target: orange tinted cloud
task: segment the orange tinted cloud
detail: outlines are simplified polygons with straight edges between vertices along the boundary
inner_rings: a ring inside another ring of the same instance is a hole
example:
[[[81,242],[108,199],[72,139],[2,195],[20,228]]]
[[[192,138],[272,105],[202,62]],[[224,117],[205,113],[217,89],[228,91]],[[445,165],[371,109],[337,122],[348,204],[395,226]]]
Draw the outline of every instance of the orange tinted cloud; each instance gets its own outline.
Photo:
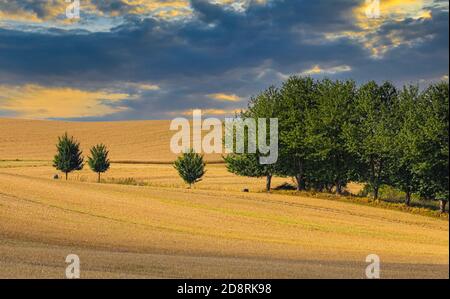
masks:
[[[63,87],[47,87],[31,84],[16,86],[0,85],[0,110],[9,111],[15,113],[18,117],[43,119],[50,118],[66,118],[102,116],[126,110],[127,108],[120,105],[120,102],[132,98],[129,94],[121,93],[113,93],[106,91],[89,91]]]
[[[161,0],[121,0],[122,5],[120,9],[115,9],[103,10],[90,0],[82,0],[80,3],[80,12],[93,15],[104,16],[119,16],[125,14],[143,15],[161,17],[166,18],[177,17],[183,15],[188,15],[190,11],[189,1],[185,0],[173,0],[169,1]],[[66,8],[72,3],[67,3],[63,0],[56,1],[40,1],[31,5],[25,5],[18,1],[13,1],[0,3],[0,21],[17,21],[29,23],[41,23],[45,21],[56,23],[64,23],[69,22],[69,19],[64,17],[66,13]]]
[[[208,94],[207,96],[212,99],[220,101],[237,102],[241,100],[242,99],[238,96],[234,94],[216,93],[212,93],[214,94]]]
[[[327,67],[323,68],[318,65],[316,65],[311,68],[306,70],[301,73],[303,75],[325,74],[334,74],[344,72],[351,71],[351,67],[347,65],[342,65],[331,67]]]
[[[379,0],[379,17],[372,18],[367,15],[368,8],[374,1],[361,1],[361,4],[352,11],[355,23],[360,30],[333,33],[328,35],[329,39],[344,37],[350,38],[359,41],[367,49],[371,52],[372,56],[376,58],[381,57],[388,51],[403,44],[411,44],[423,41],[423,39],[413,41],[405,39],[400,32],[393,31],[386,36],[380,37],[377,33],[383,24],[390,22],[401,22],[407,19],[422,20],[431,19],[433,14],[426,8],[431,6],[436,5],[433,0]]]
[[[180,111],[174,111],[169,113],[170,116],[176,116],[181,115],[187,117],[192,117],[193,113],[193,110],[201,110],[202,115],[212,115],[216,116],[233,115],[241,110],[237,109],[217,109],[211,108],[213,109],[191,109]]]
[[[177,19],[192,16],[192,10],[189,0],[121,0],[119,5],[115,7],[107,5],[99,5],[91,0],[80,0],[80,12],[91,15],[95,15],[105,17],[115,17],[123,15],[133,15],[150,16],[163,19]],[[52,1],[45,0],[29,5],[25,5],[18,1],[12,1],[0,2],[0,22],[11,21],[18,21],[28,23],[38,23],[47,22],[55,24],[68,23],[72,21],[64,17],[67,8],[70,3],[66,3],[64,0]],[[237,8],[241,7],[245,9],[248,4],[247,0],[210,0],[214,3],[225,6]],[[266,0],[256,0],[255,3],[262,5],[266,3]]]

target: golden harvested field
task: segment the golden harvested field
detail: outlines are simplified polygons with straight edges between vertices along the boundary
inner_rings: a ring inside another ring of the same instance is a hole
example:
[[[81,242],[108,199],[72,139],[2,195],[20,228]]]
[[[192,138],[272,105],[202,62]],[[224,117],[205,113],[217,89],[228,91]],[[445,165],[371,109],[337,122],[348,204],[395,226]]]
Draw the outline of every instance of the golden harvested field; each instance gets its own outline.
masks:
[[[127,164],[113,163],[109,171],[102,175],[102,182],[108,183],[145,185],[159,187],[187,188],[185,184],[178,175],[176,170],[169,164]],[[264,191],[265,183],[263,178],[258,178],[240,177],[229,173],[224,164],[211,164],[207,166],[206,173],[202,180],[193,187],[196,189],[234,191],[240,191],[244,188],[248,188],[253,192],[260,192]],[[54,174],[58,174],[62,177],[65,176],[52,167],[50,162],[40,161],[4,161],[0,163],[0,172],[5,173],[16,174],[51,179]],[[82,171],[77,171],[68,175],[70,181],[91,182],[97,182],[97,175],[90,170],[88,166],[85,166]],[[273,178],[273,186],[280,185],[285,182],[289,183],[293,183],[291,178]],[[132,178],[132,182],[126,181]]]
[[[88,155],[90,147],[98,143],[105,143],[109,147],[111,159],[117,161],[135,161],[172,162],[177,156],[170,151],[170,138],[177,131],[170,131],[170,121],[165,120],[159,121],[132,121],[110,122],[73,122],[6,119],[0,118],[0,160],[11,160],[15,159],[26,160],[49,160],[53,159],[57,137],[67,133],[74,136],[80,143],[84,153]],[[217,161],[221,159],[221,154],[205,155],[206,161]]]
[[[381,257],[381,274],[383,278],[404,277],[449,278],[449,221],[396,211],[329,200],[258,192],[264,187],[264,180],[238,177],[228,173],[222,164],[207,165],[207,176],[193,189],[187,189],[170,165],[147,164],[112,164],[110,171],[103,176],[105,184],[94,183],[96,176],[87,169],[69,175],[69,181],[52,179],[56,172],[49,161],[54,153],[55,137],[49,138],[30,127],[35,144],[25,142],[26,133],[13,134],[14,121],[9,120],[9,130],[0,130],[0,160],[23,159],[27,161],[0,161],[0,277],[64,278],[66,256],[72,253],[80,255],[82,277],[141,277],[152,278],[171,277],[194,278],[364,278],[367,255],[374,253]],[[110,146],[122,136],[122,144],[137,144],[118,123],[116,129],[109,132],[118,138],[109,137],[105,125],[103,142]],[[80,140],[96,141],[89,128],[90,123],[70,123]],[[152,160],[158,157],[149,153],[136,151],[135,160]],[[146,186],[121,185],[128,177]],[[168,150],[150,140],[147,149],[160,147],[161,151]],[[275,178],[275,186],[291,179]],[[114,159],[125,160],[125,150]],[[250,193],[240,192],[243,187],[250,188]],[[50,131],[55,123],[45,122]],[[20,126],[28,121],[17,121]],[[41,147],[50,150],[49,155]],[[4,143],[8,149],[5,155]],[[17,156],[13,150],[17,146]]]

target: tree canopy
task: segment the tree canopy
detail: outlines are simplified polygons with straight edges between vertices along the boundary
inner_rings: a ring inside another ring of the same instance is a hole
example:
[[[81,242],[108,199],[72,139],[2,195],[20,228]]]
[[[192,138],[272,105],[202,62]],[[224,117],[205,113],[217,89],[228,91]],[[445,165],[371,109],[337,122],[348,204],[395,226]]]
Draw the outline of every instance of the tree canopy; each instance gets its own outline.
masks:
[[[270,191],[270,183],[273,175],[294,177],[298,190],[312,189],[322,191],[341,193],[349,181],[357,181],[366,184],[372,192],[375,199],[379,197],[380,186],[389,185],[405,192],[405,204],[410,205],[412,193],[425,199],[448,201],[449,170],[448,165],[448,135],[449,121],[448,82],[434,83],[424,90],[410,84],[398,90],[391,82],[376,83],[374,80],[358,86],[352,81],[315,80],[309,77],[292,76],[283,83],[280,89],[271,87],[251,99],[248,108],[238,116],[242,118],[277,118],[279,133],[279,155],[276,164],[262,165],[258,160],[260,153],[240,153],[234,152],[224,157],[228,170],[239,175],[255,177],[266,177],[266,189]]]
[[[200,181],[205,173],[205,163],[203,160],[203,156],[197,153],[193,149],[189,149],[189,151],[185,152],[179,157],[177,159],[174,163],[174,167],[178,172],[180,176],[190,187],[194,184]]]
[[[53,165],[56,169],[61,171],[65,173],[66,181],[68,177],[68,173],[77,170],[81,170],[83,167],[83,159],[82,152],[80,149],[80,145],[73,137],[69,137],[67,132],[62,136],[58,137],[57,150],[57,154],[54,156]]]
[[[88,164],[92,171],[96,172],[98,175],[98,182],[100,182],[100,175],[108,170],[110,166],[110,162],[108,158],[109,151],[107,150],[106,146],[102,144],[100,144],[93,146],[90,150],[90,154],[92,155],[88,157]]]

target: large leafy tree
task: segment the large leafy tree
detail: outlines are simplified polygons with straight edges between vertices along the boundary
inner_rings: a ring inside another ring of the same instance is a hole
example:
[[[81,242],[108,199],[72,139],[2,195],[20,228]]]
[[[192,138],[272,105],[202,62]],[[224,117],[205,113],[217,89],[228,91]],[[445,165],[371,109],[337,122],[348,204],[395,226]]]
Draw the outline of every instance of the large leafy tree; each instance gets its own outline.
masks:
[[[448,126],[449,109],[448,102],[448,83],[434,84],[421,93],[416,86],[405,86],[399,93],[389,81],[379,85],[372,81],[356,88],[353,81],[315,81],[310,78],[293,76],[286,81],[280,90],[272,87],[251,100],[248,109],[240,114],[241,118],[277,117],[279,121],[279,155],[277,163],[273,165],[264,165],[259,163],[260,153],[234,153],[225,157],[228,170],[239,175],[255,177],[266,177],[266,189],[270,190],[272,175],[279,175],[296,177],[298,190],[311,188],[330,191],[334,188],[338,193],[342,191],[349,180],[356,180],[366,183],[371,187],[375,199],[378,199],[380,186],[387,183],[405,192],[405,204],[410,204],[412,194],[419,194],[422,198],[440,200],[442,212],[448,200],[449,169],[448,164],[449,153]]]
[[[97,173],[98,175],[98,182],[100,182],[100,175],[108,170],[110,166],[110,162],[108,158],[109,151],[107,150],[106,146],[102,144],[100,144],[93,146],[90,150],[91,155],[88,159],[88,165],[90,166],[91,170]]]
[[[226,165],[228,171],[235,174],[240,176],[255,177],[259,178],[264,177],[266,178],[266,191],[269,192],[271,187],[271,183],[272,177],[275,172],[271,165],[266,165],[260,164],[259,159],[259,154],[253,154],[245,153],[239,154],[234,153],[226,156],[224,158]]]
[[[419,162],[420,157],[416,147],[420,137],[419,126],[422,121],[422,117],[420,105],[420,94],[418,86],[410,86],[405,86],[396,99],[394,114],[395,117],[392,118],[392,125],[396,127],[397,132],[392,139],[392,157],[390,165],[390,171],[391,175],[390,182],[392,185],[405,193],[405,203],[408,207],[411,201],[411,197],[413,193],[418,191],[418,184],[414,169],[415,165]]]
[[[449,194],[449,87],[448,83],[442,82],[437,84],[433,84],[423,92],[420,105],[418,105],[420,112],[419,128],[417,132],[418,136],[415,146],[417,153],[418,162],[414,165],[414,171],[418,181],[418,192],[424,198],[441,201],[441,211],[445,212],[445,204],[447,203]]]
[[[245,144],[248,144],[248,138],[255,138],[256,153],[249,153],[247,149],[245,153],[237,153],[234,148],[232,153],[224,157],[224,160],[227,166],[228,171],[241,176],[256,177],[266,177],[266,191],[270,192],[272,176],[277,173],[279,162],[268,164],[262,164],[260,158],[265,156],[264,154],[260,153],[258,143],[261,142],[267,142],[268,140],[263,141],[258,139],[259,134],[253,133],[257,136],[249,136],[249,131],[247,130],[244,135]],[[258,119],[264,118],[267,120],[271,118],[277,118],[279,113],[279,107],[280,95],[279,90],[273,87],[270,87],[263,92],[250,100],[247,110],[240,113],[239,118],[244,119],[253,118],[257,123]],[[266,123],[266,138],[269,138],[269,127]],[[236,137],[234,131],[232,132],[226,132],[226,134],[232,134],[234,139]]]
[[[354,98],[356,90],[354,81],[331,81],[326,79],[317,83],[316,102],[316,107],[306,114],[306,143],[310,149],[309,160],[316,166],[310,172],[309,176],[318,190],[325,188],[329,191],[334,187],[336,193],[341,193],[346,185],[353,177],[353,170],[358,166],[356,162],[355,155],[350,152],[345,145],[345,138],[343,132],[345,125],[349,123],[353,116],[353,112]]]
[[[307,174],[313,167],[309,160],[311,149],[307,141],[307,134],[306,123],[307,115],[315,109],[316,103],[316,92],[317,84],[312,78],[308,77],[291,76],[283,85],[281,89],[281,99],[279,107],[279,116],[280,168],[279,173],[286,176],[294,177],[297,183],[297,190],[303,190],[306,188]]]
[[[174,163],[174,167],[178,172],[180,176],[190,187],[194,184],[200,181],[205,173],[205,163],[203,160],[203,156],[197,153],[192,149],[188,150],[190,151],[185,152],[179,157],[177,159]]]
[[[83,167],[83,159],[82,152],[80,149],[80,145],[73,137],[69,137],[67,132],[62,136],[58,137],[57,150],[57,154],[54,156],[53,165],[56,169],[61,171],[65,173],[66,181],[70,172],[77,170],[81,170]]]
[[[367,182],[373,191],[374,198],[378,199],[380,185],[389,184],[390,174],[390,163],[392,160],[392,143],[393,139],[396,134],[396,127],[393,121],[394,115],[395,99],[397,96],[396,88],[390,83],[386,82],[381,85],[377,85],[373,80],[360,87],[357,93],[354,107],[355,117],[353,121],[345,126],[344,133],[347,149],[358,158],[358,160],[365,166],[358,170],[358,177],[360,181]]]

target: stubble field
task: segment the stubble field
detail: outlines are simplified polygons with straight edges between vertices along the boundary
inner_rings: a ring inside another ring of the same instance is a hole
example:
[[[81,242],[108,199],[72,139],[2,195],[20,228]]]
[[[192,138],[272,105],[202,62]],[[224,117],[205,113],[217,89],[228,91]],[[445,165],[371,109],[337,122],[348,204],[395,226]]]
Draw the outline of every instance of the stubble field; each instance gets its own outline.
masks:
[[[71,174],[68,181],[52,179],[55,172],[50,161],[55,151],[56,137],[67,131],[82,143],[85,153],[88,146],[101,141],[110,147],[112,161],[151,161],[161,163],[170,162],[175,156],[169,152],[170,132],[166,121],[151,122],[75,123],[5,120],[0,119],[0,161],[0,191],[0,277],[64,278],[65,257],[72,253],[80,255],[82,277],[211,278],[245,277],[250,278],[364,278],[367,254],[376,254],[381,257],[381,277],[448,277],[449,234],[448,221],[434,218],[343,202],[306,197],[263,193],[264,179],[243,178],[229,174],[222,164],[208,164],[206,177],[193,189],[187,189],[170,164],[135,164],[113,163],[109,172],[104,175],[102,184],[95,183],[96,175],[87,169]],[[274,185],[290,182],[290,178],[275,178]],[[206,160],[215,161],[221,156],[208,156]],[[241,188],[250,188],[250,193],[242,193]]]

